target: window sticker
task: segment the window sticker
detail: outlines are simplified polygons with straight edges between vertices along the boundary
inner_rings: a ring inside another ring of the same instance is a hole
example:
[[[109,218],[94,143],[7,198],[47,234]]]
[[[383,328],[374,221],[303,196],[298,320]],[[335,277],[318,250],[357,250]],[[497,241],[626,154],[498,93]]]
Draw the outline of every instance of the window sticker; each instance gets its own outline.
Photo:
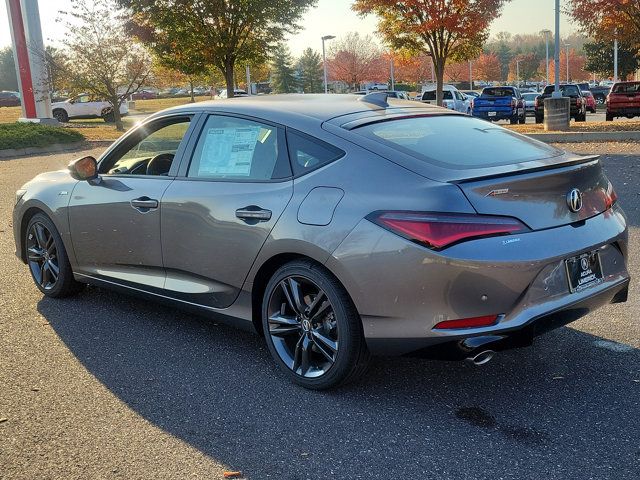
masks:
[[[252,127],[220,128],[210,128],[207,132],[202,151],[198,172],[198,176],[219,176],[223,175],[234,176],[249,176],[251,171],[251,165],[261,127],[257,126]]]

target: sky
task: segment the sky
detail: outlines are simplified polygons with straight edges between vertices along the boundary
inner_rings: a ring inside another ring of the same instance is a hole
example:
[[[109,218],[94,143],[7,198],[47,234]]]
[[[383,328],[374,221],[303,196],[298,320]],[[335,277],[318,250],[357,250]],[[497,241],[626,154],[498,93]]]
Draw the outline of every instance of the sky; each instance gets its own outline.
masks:
[[[302,22],[302,31],[288,39],[288,44],[294,56],[298,56],[305,48],[309,47],[321,51],[321,37],[325,35],[334,35],[338,37],[357,30],[361,35],[375,35],[377,21],[374,16],[360,17],[351,10],[352,0],[318,0],[316,7],[308,11]],[[513,0],[503,8],[503,14],[492,23],[491,36],[503,31],[513,33],[536,33],[546,28],[554,30],[554,0]],[[44,39],[46,44],[58,44],[62,38],[61,24],[53,21],[57,16],[58,10],[69,8],[70,0],[39,0],[39,7]],[[11,41],[5,1],[0,0],[0,47],[9,46]],[[565,15],[561,15],[561,37],[574,31]]]

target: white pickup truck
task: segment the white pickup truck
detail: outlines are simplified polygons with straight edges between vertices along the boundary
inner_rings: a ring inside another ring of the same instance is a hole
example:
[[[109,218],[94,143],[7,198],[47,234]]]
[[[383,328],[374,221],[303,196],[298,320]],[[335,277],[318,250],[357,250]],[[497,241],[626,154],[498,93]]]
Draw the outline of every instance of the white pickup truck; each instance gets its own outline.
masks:
[[[89,94],[81,94],[64,101],[52,103],[52,109],[53,117],[60,122],[66,122],[70,119],[102,118],[106,122],[114,122],[113,108],[109,102],[97,99]],[[128,107],[125,101],[120,107],[121,116],[128,115]]]

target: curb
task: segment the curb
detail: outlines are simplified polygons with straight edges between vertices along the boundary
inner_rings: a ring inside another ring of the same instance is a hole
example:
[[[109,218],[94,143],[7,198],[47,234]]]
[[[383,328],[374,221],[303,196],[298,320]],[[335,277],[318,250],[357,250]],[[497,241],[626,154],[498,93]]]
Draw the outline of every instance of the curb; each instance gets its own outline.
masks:
[[[61,144],[54,144],[44,147],[30,147],[19,149],[8,149],[0,150],[0,160],[28,156],[54,154],[71,151],[110,145],[114,141],[94,140],[83,140],[83,141]]]
[[[640,141],[640,131],[616,131],[612,132],[589,132],[549,133],[536,133],[524,134],[534,139],[542,141],[546,143],[569,143],[592,142],[610,142],[633,141]]]

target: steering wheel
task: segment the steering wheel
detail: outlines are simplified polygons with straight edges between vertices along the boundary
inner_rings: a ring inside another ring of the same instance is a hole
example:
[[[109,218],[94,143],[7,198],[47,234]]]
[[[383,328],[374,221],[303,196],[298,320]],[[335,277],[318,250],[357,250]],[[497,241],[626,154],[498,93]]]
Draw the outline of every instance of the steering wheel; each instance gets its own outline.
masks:
[[[149,160],[146,170],[146,175],[168,175],[170,169],[174,158],[174,154],[170,153],[162,153],[155,156]]]

